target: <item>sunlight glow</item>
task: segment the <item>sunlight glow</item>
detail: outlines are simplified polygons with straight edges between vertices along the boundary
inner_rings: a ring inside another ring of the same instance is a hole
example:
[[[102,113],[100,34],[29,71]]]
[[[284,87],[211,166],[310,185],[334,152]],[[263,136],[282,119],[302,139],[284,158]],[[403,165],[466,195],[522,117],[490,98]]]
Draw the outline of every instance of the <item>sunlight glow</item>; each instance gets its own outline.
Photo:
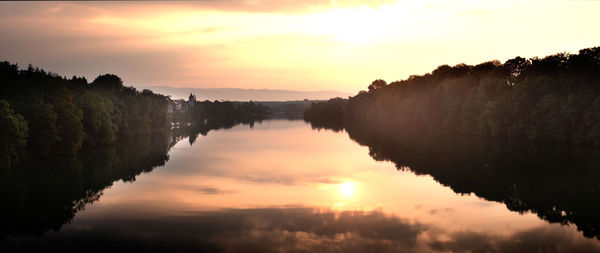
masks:
[[[349,197],[353,195],[355,191],[355,184],[356,183],[347,181],[339,185],[339,189],[341,194],[345,197]]]
[[[307,34],[330,36],[337,42],[356,44],[378,44],[398,40],[407,35],[407,33],[414,34],[415,30],[415,26],[410,26],[410,20],[415,18],[415,12],[424,7],[422,4],[411,2],[396,2],[398,3],[382,5],[376,8],[363,7],[357,8],[338,8],[316,13],[305,15],[307,27]],[[425,18],[422,13],[420,18]],[[426,17],[431,19],[436,17]]]
[[[206,3],[119,3],[105,2],[89,4],[69,3],[50,3],[31,5],[5,3],[0,34],[10,34],[11,40],[0,40],[4,59],[16,62],[48,63],[70,56],[51,70],[70,76],[76,74],[92,79],[100,72],[117,74],[131,85],[162,85],[178,87],[255,88],[304,90],[337,90],[354,94],[365,89],[371,81],[381,78],[389,82],[406,78],[414,74],[424,74],[443,64],[475,64],[495,59],[502,61],[518,56],[525,57],[543,56],[557,52],[574,53],[583,48],[597,46],[600,34],[591,32],[600,21],[600,1],[556,1],[426,0],[420,1],[382,0],[323,3],[330,1],[310,1],[314,4],[298,3],[289,9],[270,8],[269,1],[252,1],[258,4],[248,10],[237,5],[238,1],[199,1],[204,2],[224,2],[216,6]],[[21,40],[47,41],[47,50]],[[285,1],[284,7],[297,1]],[[525,16],[532,22],[522,22]]]

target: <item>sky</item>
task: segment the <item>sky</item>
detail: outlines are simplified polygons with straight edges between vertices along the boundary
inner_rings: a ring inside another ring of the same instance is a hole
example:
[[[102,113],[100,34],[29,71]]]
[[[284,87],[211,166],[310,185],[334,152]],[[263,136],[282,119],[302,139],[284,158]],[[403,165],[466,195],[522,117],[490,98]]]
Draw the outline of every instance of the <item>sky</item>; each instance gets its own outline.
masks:
[[[429,73],[439,65],[474,64],[496,59],[502,61],[519,56],[525,57],[544,56],[560,52],[577,53],[579,49],[600,46],[600,33],[596,31],[600,21],[600,1],[562,1],[558,0],[518,1],[400,0],[350,1],[320,0],[207,0],[203,1],[162,2],[158,1],[100,2],[0,2],[0,59],[25,67],[29,64],[66,76],[84,76],[90,81],[100,74],[112,73],[121,77],[127,85],[159,85],[177,87],[208,88],[287,89],[300,91],[332,90],[353,93],[363,90],[375,79],[383,79],[389,82],[404,79],[411,75]]]

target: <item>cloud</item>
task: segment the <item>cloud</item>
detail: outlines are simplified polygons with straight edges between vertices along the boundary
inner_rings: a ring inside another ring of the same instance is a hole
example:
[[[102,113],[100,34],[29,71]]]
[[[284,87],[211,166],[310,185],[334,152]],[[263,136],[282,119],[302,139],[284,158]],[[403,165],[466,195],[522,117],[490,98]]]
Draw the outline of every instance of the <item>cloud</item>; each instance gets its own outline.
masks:
[[[13,249],[24,246],[40,250],[44,248],[60,249],[64,250],[86,248],[93,244],[95,250],[151,250],[155,252],[218,252],[392,252],[578,252],[596,252],[600,250],[599,243],[595,240],[586,239],[561,226],[545,226],[522,231],[508,236],[470,231],[449,232],[433,226],[410,222],[399,217],[387,215],[381,212],[319,210],[319,209],[296,207],[289,208],[227,209],[186,213],[172,216],[150,217],[137,216],[128,218],[122,215],[97,217],[93,219],[79,218],[58,232],[48,234],[40,238],[9,238],[0,244],[0,248]]]
[[[111,250],[127,248],[135,251],[139,250],[192,252],[196,251],[255,252],[296,251],[303,252],[328,251],[361,252],[377,249],[391,252],[395,250],[408,249],[415,247],[419,234],[426,228],[419,224],[413,224],[393,216],[387,216],[379,212],[347,212],[321,211],[308,208],[268,208],[266,209],[226,209],[217,211],[197,212],[178,216],[154,218],[150,221],[139,217],[124,219],[121,215],[112,219],[100,218],[91,220],[81,219],[71,225],[65,226],[61,232],[49,234],[42,238],[10,238],[0,245],[2,249],[20,245],[37,246],[64,249],[86,248],[93,244],[95,250]]]
[[[180,189],[187,190],[197,192],[202,194],[213,195],[236,193],[237,191],[228,190],[224,190],[214,187],[206,186],[186,185],[188,186],[184,186]]]
[[[340,1],[332,0],[210,0],[194,2],[196,6],[206,8],[223,11],[257,12],[272,12],[295,13],[319,10],[334,8],[353,8],[362,7],[375,8],[385,4],[397,2],[397,0],[344,0]]]
[[[526,252],[600,252],[600,247],[598,243],[595,239],[587,239],[579,237],[579,241],[563,227],[556,225],[533,228],[529,230],[521,231],[507,237],[471,231],[464,231],[452,233],[449,240],[439,240],[435,239],[428,243],[431,249],[438,251],[463,252],[515,252],[513,253]]]
[[[32,64],[66,76],[83,75],[90,80],[103,73],[116,73],[129,85],[166,85],[176,87],[257,88],[308,90],[336,89],[353,93],[365,88],[376,77],[390,81],[428,72],[442,64],[468,63],[473,64],[493,59],[507,59],[519,55],[525,57],[540,56],[561,51],[571,51],[594,45],[600,35],[588,32],[598,21],[596,1],[571,3],[556,1],[541,5],[526,1],[494,3],[490,1],[410,1],[404,0],[350,1],[315,0],[303,1],[281,0],[216,0],[210,1],[136,2],[0,2],[0,59],[23,65]],[[524,16],[529,16],[532,22],[521,22]]]
[[[131,5],[117,6],[113,9],[111,3],[92,3],[88,4],[74,3],[42,3],[35,5],[24,3],[0,3],[0,33],[4,35],[0,37],[0,54],[3,59],[25,66],[31,64],[69,77],[73,75],[84,76],[92,80],[98,75],[106,73],[113,73],[121,76],[128,85],[141,83],[148,84],[168,84],[183,80],[198,82],[212,75],[209,65],[222,63],[224,58],[215,54],[215,46],[175,46],[159,42],[162,40],[179,36],[177,34],[159,33],[134,27],[122,27],[97,22],[98,18],[117,16],[123,12],[138,13],[143,12],[146,7],[140,8]],[[208,34],[231,30],[227,27],[209,26],[199,27],[191,33],[198,34]]]

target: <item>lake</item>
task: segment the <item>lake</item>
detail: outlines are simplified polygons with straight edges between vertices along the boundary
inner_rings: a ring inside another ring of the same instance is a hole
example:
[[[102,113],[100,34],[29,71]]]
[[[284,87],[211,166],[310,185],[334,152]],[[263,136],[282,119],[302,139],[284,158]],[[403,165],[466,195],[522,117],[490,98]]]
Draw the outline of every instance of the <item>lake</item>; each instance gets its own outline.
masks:
[[[2,178],[3,213],[0,250],[60,248],[64,250],[131,251],[141,250],[195,252],[303,252],[307,251],[368,252],[600,252],[599,164],[596,153],[545,145],[540,147],[519,143],[492,143],[448,141],[443,144],[371,138],[357,133],[313,128],[303,121],[269,120],[247,125],[238,125],[228,129],[215,130],[196,137],[160,138],[122,147],[91,151],[75,159],[66,159],[30,166],[43,173],[12,171]]]

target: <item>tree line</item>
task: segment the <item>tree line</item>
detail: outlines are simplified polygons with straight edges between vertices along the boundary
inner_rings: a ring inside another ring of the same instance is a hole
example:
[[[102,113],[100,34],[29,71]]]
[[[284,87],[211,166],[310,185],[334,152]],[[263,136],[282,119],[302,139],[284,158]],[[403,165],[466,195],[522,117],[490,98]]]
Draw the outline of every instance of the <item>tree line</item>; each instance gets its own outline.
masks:
[[[336,129],[359,127],[375,132],[415,135],[464,135],[483,136],[510,139],[564,142],[600,146],[600,47],[581,49],[578,54],[559,53],[542,58],[535,57],[529,59],[517,57],[502,63],[496,60],[474,65],[459,64],[455,66],[443,65],[424,75],[415,75],[403,80],[388,84],[383,80],[375,80],[368,87],[368,91],[361,91],[356,95],[347,99],[333,99],[326,102],[314,103],[304,114],[304,118],[315,126],[325,126]]]
[[[241,123],[265,119],[271,114],[270,110],[261,104],[250,101],[250,102],[215,101],[197,101],[194,106],[190,109],[188,116],[188,120],[194,124],[210,126],[215,129],[230,125],[235,125]]]
[[[176,144],[187,137],[191,145],[199,134],[205,135],[211,130],[230,128],[238,124],[250,124],[262,120],[255,113],[265,109],[254,103],[205,101],[195,103],[195,109],[186,112],[194,124],[173,128],[169,131],[154,131],[150,134],[142,135],[114,145],[104,145],[90,149],[84,148],[72,156],[54,156],[43,159],[27,159],[7,168],[0,170],[0,202],[5,204],[6,208],[0,208],[0,241],[9,236],[40,236],[51,230],[58,230],[65,224],[71,222],[75,214],[100,198],[103,190],[119,180],[126,182],[134,181],[140,173],[152,171],[156,167],[164,166],[169,159],[168,151]],[[203,110],[208,114],[206,124],[200,122],[201,117],[191,119],[192,112]],[[172,124],[179,123],[183,125],[183,121],[173,121]],[[243,112],[250,116],[241,117]],[[216,120],[226,118],[230,120]]]
[[[171,122],[177,127],[200,127],[207,128],[207,130],[231,127],[241,123],[248,123],[265,119],[271,115],[271,111],[267,107],[253,101],[247,102],[223,101],[196,101],[191,99],[187,101],[180,100],[173,101],[176,106],[178,102],[180,107],[184,108],[181,110],[174,110],[171,114]]]
[[[0,135],[2,139],[0,143],[0,168],[9,167],[17,162],[31,157],[40,158],[56,155],[74,155],[83,147],[95,147],[113,143],[119,140],[127,140],[154,132],[168,130],[169,122],[167,111],[168,98],[148,90],[139,91],[132,87],[124,86],[122,81],[118,76],[110,74],[100,75],[91,83],[82,77],[67,78],[30,66],[26,69],[19,69],[17,65],[6,62],[0,62]]]
[[[251,101],[249,102],[216,101],[196,101],[191,99],[182,103],[186,106],[186,110],[176,110],[171,114],[172,118],[171,121],[174,126],[171,133],[179,138],[187,137],[191,145],[195,142],[199,134],[206,136],[210,130],[223,129],[228,129],[240,124],[247,124],[253,127],[255,122],[260,122],[263,120],[271,117],[272,113],[270,109],[262,104]],[[192,93],[189,98],[193,98]]]

